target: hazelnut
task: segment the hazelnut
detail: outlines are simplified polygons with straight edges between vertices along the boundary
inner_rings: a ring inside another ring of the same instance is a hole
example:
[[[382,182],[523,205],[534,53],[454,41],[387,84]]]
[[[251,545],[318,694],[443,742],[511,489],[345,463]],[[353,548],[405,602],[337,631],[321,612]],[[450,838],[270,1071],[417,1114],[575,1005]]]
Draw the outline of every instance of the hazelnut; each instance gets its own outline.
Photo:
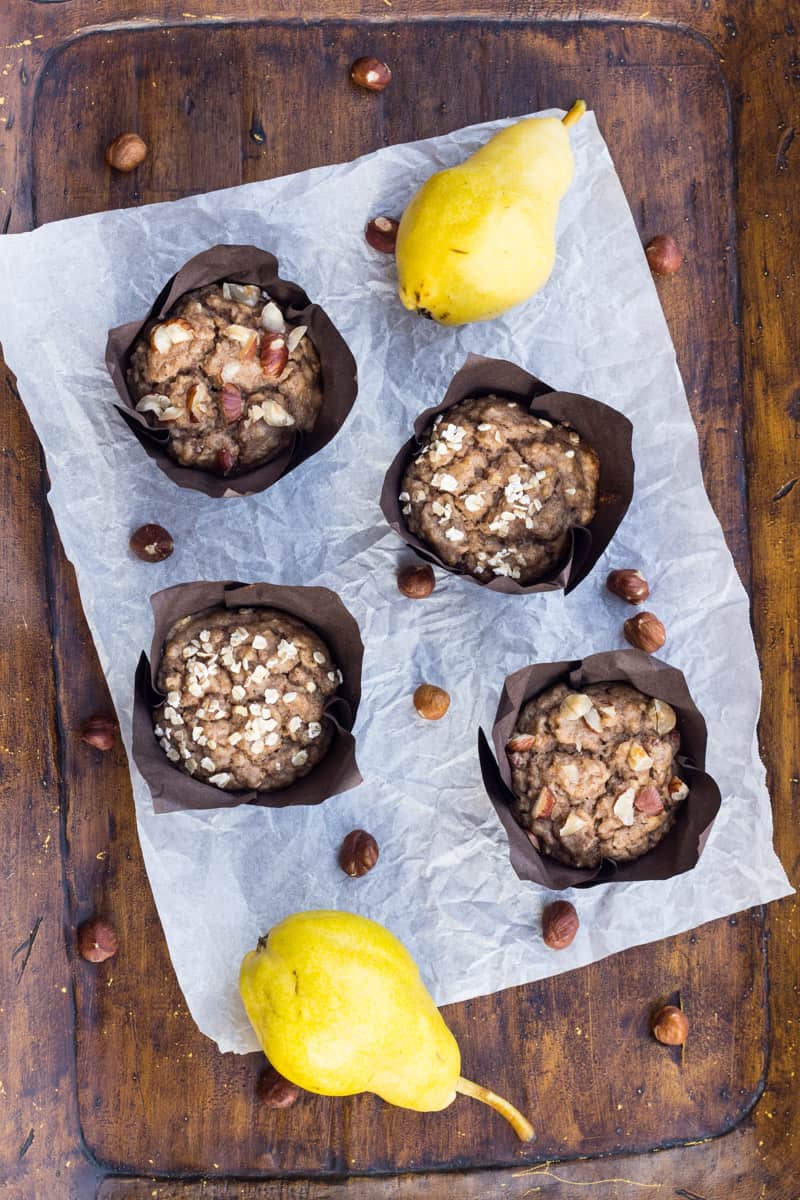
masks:
[[[116,137],[107,147],[105,153],[106,162],[112,169],[126,173],[135,169],[146,157],[148,150],[147,145],[137,133],[131,132],[125,132]]]
[[[267,1107],[275,1109],[287,1108],[293,1106],[299,1098],[300,1089],[285,1078],[270,1065],[263,1070],[259,1078],[257,1086],[257,1094],[260,1101]]]
[[[115,929],[108,921],[98,918],[93,918],[80,925],[77,932],[77,942],[79,954],[86,960],[95,963],[103,962],[116,954],[118,947],[118,939]]]
[[[265,332],[262,338],[259,354],[261,368],[268,381],[277,382],[282,374],[288,362],[289,353],[287,341],[283,334]]]
[[[641,604],[649,597],[650,591],[649,586],[639,570],[633,569],[618,569],[613,571],[608,575],[606,583],[608,590],[626,602],[635,605]]]
[[[533,819],[545,819],[551,816],[557,798],[547,786],[543,786],[540,790],[537,800],[532,813]]]
[[[678,777],[673,777],[668,784],[668,791],[671,799],[677,804],[682,802],[689,795],[689,789],[685,781]]]
[[[636,794],[634,805],[637,810],[648,816],[656,815],[662,812],[664,807],[660,794],[657,787],[651,784],[640,788]]]
[[[450,705],[450,698],[448,693],[435,685],[427,684],[422,684],[414,692],[413,701],[419,715],[428,720],[438,720],[444,716]]]
[[[428,565],[422,566],[407,566],[398,573],[397,584],[400,591],[409,598],[418,599],[429,597],[434,589],[435,583],[435,577],[432,568]]]
[[[375,838],[365,830],[357,829],[350,832],[345,838],[340,848],[338,859],[341,869],[349,876],[355,878],[361,878],[374,867],[379,857],[379,849]]]
[[[369,245],[376,250],[388,254],[394,254],[399,223],[396,219],[384,216],[379,216],[370,220],[365,227],[365,238]]]
[[[100,714],[96,714],[85,721],[81,728],[81,740],[99,750],[104,751],[110,750],[114,744],[117,727],[117,722],[114,717]]]
[[[637,614],[624,622],[624,634],[629,643],[637,648],[652,654],[661,648],[666,642],[666,633],[664,625],[652,612],[645,611]]]
[[[555,901],[546,906],[542,915],[542,927],[544,942],[550,949],[559,950],[566,948],[572,943],[579,927],[579,920],[576,909],[572,903],[565,901]]]
[[[689,1027],[688,1019],[681,1009],[673,1005],[668,1005],[660,1008],[652,1017],[651,1028],[653,1035],[659,1042],[669,1045],[683,1045],[688,1035]]]
[[[360,87],[373,91],[383,91],[391,81],[392,72],[386,63],[375,57],[365,56],[354,61],[350,70],[350,77],[353,83]]]
[[[136,530],[131,536],[129,542],[130,549],[134,555],[143,561],[150,562],[161,562],[172,555],[174,547],[173,538],[167,530],[158,524],[145,524]]]
[[[225,383],[220,394],[220,402],[224,419],[228,423],[232,423],[240,419],[244,411],[244,401],[240,389],[231,383]]]
[[[651,270],[654,274],[661,276],[669,276],[675,274],[679,269],[683,260],[682,254],[675,240],[669,235],[657,235],[648,242],[645,249],[646,256]]]
[[[235,461],[233,455],[229,449],[225,447],[221,447],[218,451],[216,457],[216,469],[219,474],[226,475],[233,467]]]

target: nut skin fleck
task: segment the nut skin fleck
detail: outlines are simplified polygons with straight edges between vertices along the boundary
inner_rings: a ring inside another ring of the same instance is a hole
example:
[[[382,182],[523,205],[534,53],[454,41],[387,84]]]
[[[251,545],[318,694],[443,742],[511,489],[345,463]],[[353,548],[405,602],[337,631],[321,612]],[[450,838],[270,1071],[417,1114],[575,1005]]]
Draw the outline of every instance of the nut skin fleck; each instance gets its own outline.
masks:
[[[349,877],[358,878],[362,877],[370,871],[378,861],[379,851],[378,845],[374,837],[363,829],[357,829],[350,832],[345,838],[340,848],[338,859],[341,868]]]
[[[625,637],[630,644],[639,649],[651,654],[659,650],[666,643],[666,631],[664,625],[654,613],[647,611],[639,613],[625,621],[623,627]]]
[[[219,474],[226,475],[232,469],[235,464],[234,458],[229,449],[223,447],[218,450],[216,461],[216,469]]]
[[[112,169],[125,173],[132,171],[142,163],[148,152],[148,147],[141,137],[135,132],[126,132],[119,135],[107,146],[105,153],[106,162]]]
[[[572,943],[578,930],[580,922],[574,905],[567,901],[555,901],[546,906],[542,915],[542,929],[544,942],[550,949],[557,950],[565,949]]]
[[[100,963],[114,956],[118,948],[118,938],[114,927],[106,920],[99,918],[93,918],[81,924],[78,929],[77,936],[78,951],[85,960],[95,963]]]
[[[81,741],[101,751],[108,751],[113,747],[118,724],[114,717],[101,714],[96,714],[86,720],[81,727]]]
[[[435,584],[435,577],[432,568],[428,565],[422,566],[407,566],[398,573],[397,584],[400,591],[407,597],[413,599],[427,598],[433,592]]]
[[[652,273],[659,276],[670,276],[676,273],[682,264],[683,256],[677,244],[671,235],[657,235],[648,242],[644,250]]]
[[[383,253],[393,255],[395,251],[399,223],[396,219],[385,216],[379,216],[370,220],[365,227],[365,239],[372,248]]]
[[[300,1097],[300,1089],[282,1076],[270,1064],[262,1072],[257,1083],[257,1095],[262,1104],[266,1107],[274,1109],[281,1109],[293,1106]]]
[[[427,720],[439,720],[446,714],[450,705],[450,697],[448,693],[435,685],[425,683],[419,686],[414,692],[413,701],[416,709],[420,716]]]
[[[650,591],[648,583],[637,569],[618,569],[611,572],[607,577],[606,586],[610,592],[630,604],[635,605],[641,604],[649,597]]]
[[[133,554],[141,560],[153,563],[163,561],[173,554],[174,544],[171,534],[164,528],[157,524],[144,524],[131,535],[129,546]]]
[[[689,1030],[689,1022],[684,1012],[679,1007],[668,1005],[659,1009],[652,1017],[651,1028],[654,1037],[663,1044],[670,1045],[683,1045],[687,1038]]]
[[[506,750],[509,754],[526,752],[532,749],[535,744],[535,737],[530,734],[515,734],[506,744]]]
[[[388,65],[377,57],[363,56],[354,61],[350,70],[351,81],[356,85],[367,90],[378,92],[383,91],[391,81],[392,73]]]

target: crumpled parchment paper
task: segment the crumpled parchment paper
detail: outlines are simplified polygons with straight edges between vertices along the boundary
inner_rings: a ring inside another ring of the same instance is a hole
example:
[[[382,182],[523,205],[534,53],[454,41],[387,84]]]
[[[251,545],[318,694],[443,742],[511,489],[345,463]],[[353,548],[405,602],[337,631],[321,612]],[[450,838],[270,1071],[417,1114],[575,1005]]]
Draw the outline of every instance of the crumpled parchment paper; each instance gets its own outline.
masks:
[[[320,907],[351,909],[383,922],[410,947],[438,1003],[451,1002],[548,976],[780,896],[792,890],[771,846],[771,812],[755,736],[760,686],[746,597],[703,488],[696,438],[668,331],[625,196],[591,113],[571,131],[577,170],[559,217],[557,264],[542,293],[494,322],[447,330],[404,311],[396,297],[394,262],[368,248],[362,232],[368,217],[400,213],[416,187],[435,169],[461,161],[505,121],[477,126],[423,142],[386,148],[353,162],[174,202],[88,216],[0,239],[0,337],[44,449],[52,482],[50,500],[129,747],[134,667],[151,636],[150,593],[176,583],[202,578],[327,585],[337,591],[360,625],[365,645],[363,696],[355,729],[362,786],[309,809],[242,808],[154,815],[146,784],[132,767],[139,833],[146,866],[179,981],[197,1025],[226,1052],[258,1048],[236,990],[239,961],[261,933],[293,910]],[[605,886],[574,895],[583,923],[573,946],[556,956],[543,945],[537,930],[547,891],[517,879],[509,863],[503,830],[480,780],[476,727],[490,731],[503,678],[525,663],[575,658],[621,646],[622,605],[602,586],[608,568],[640,565],[670,637],[662,656],[682,670],[710,729],[707,768],[720,784],[724,800],[702,859],[692,872],[670,880]],[[570,595],[506,596],[438,572],[436,591],[425,603],[405,601],[396,590],[395,569],[409,553],[383,522],[378,503],[383,475],[419,411],[438,402],[469,351],[515,361],[556,387],[597,397],[633,420],[637,488],[630,511],[594,573]],[[333,443],[263,494],[219,501],[173,485],[123,425],[103,360],[107,329],[146,313],[165,280],[193,254],[219,242],[252,243],[277,253],[282,276],[298,281],[327,311],[357,358],[360,388],[354,411]],[[380,844],[380,862],[363,880],[345,878],[335,858],[342,837],[356,825],[368,828]],[[128,533],[148,520],[165,524],[175,537],[175,555],[158,565],[140,563],[127,552]],[[453,703],[445,720],[427,724],[414,716],[411,691],[423,679],[447,687]]]

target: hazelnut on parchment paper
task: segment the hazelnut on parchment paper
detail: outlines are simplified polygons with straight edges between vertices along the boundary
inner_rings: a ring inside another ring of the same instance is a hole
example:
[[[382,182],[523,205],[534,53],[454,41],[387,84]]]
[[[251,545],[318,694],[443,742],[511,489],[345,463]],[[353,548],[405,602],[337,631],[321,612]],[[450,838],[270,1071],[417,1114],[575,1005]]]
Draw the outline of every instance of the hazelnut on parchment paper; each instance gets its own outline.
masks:
[[[639,570],[627,568],[613,570],[607,577],[606,585],[609,591],[628,603],[635,605],[641,604],[649,597],[650,591],[648,583]]]
[[[350,832],[343,841],[339,851],[338,860],[341,869],[349,876],[353,878],[360,878],[367,874],[377,863],[379,855],[379,849],[376,839],[364,829],[357,829]]]
[[[450,696],[445,690],[431,684],[426,683],[419,686],[415,691],[413,699],[415,707],[420,716],[427,720],[439,720],[446,714],[450,705]]]
[[[666,643],[666,630],[659,618],[653,612],[643,611],[625,621],[623,627],[626,640],[636,648],[652,654],[658,651]]]
[[[544,942],[550,949],[559,950],[567,948],[575,938],[580,924],[576,909],[572,903],[565,901],[555,901],[544,908],[542,916],[542,929]]]
[[[435,577],[432,568],[428,565],[408,566],[401,569],[397,577],[398,588],[407,597],[413,599],[427,598],[433,592],[435,584]]]

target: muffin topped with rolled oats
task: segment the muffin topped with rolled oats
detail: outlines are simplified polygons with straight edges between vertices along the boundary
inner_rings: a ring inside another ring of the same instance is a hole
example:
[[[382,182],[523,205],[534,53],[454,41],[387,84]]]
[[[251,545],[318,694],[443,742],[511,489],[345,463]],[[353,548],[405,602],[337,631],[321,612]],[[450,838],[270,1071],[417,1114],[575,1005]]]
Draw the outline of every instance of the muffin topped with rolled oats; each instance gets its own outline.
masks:
[[[487,582],[498,576],[507,576],[524,586],[535,582],[558,567],[569,551],[571,528],[590,523],[596,512],[599,465],[597,454],[570,428],[533,415],[522,404],[492,395],[460,402],[439,415],[424,435],[424,444],[405,470],[399,498],[408,530],[433,549],[446,565]]]
[[[323,400],[320,360],[304,325],[289,326],[279,306],[259,286],[229,282],[211,284],[183,295],[160,322],[147,326],[132,350],[126,378],[137,409],[153,428],[168,432],[167,452],[182,466],[194,467],[225,476],[238,474],[269,462],[288,446],[298,433],[308,433],[314,428]]]
[[[181,618],[168,632],[157,676],[157,687],[167,697],[153,712],[155,734],[168,759],[187,774],[224,790],[277,791],[309,773],[325,756],[331,744],[334,726],[325,715],[326,702],[335,694],[343,678],[326,645],[310,627],[285,612],[269,608],[231,610],[216,608]]]
[[[690,792],[675,761],[681,742],[675,709],[662,700],[649,697],[627,683],[592,684],[579,693],[560,682],[524,704],[506,749],[512,773],[515,816],[539,850],[566,864],[583,868],[598,867],[603,859],[621,862],[636,859],[657,845],[673,825],[677,810]]]

